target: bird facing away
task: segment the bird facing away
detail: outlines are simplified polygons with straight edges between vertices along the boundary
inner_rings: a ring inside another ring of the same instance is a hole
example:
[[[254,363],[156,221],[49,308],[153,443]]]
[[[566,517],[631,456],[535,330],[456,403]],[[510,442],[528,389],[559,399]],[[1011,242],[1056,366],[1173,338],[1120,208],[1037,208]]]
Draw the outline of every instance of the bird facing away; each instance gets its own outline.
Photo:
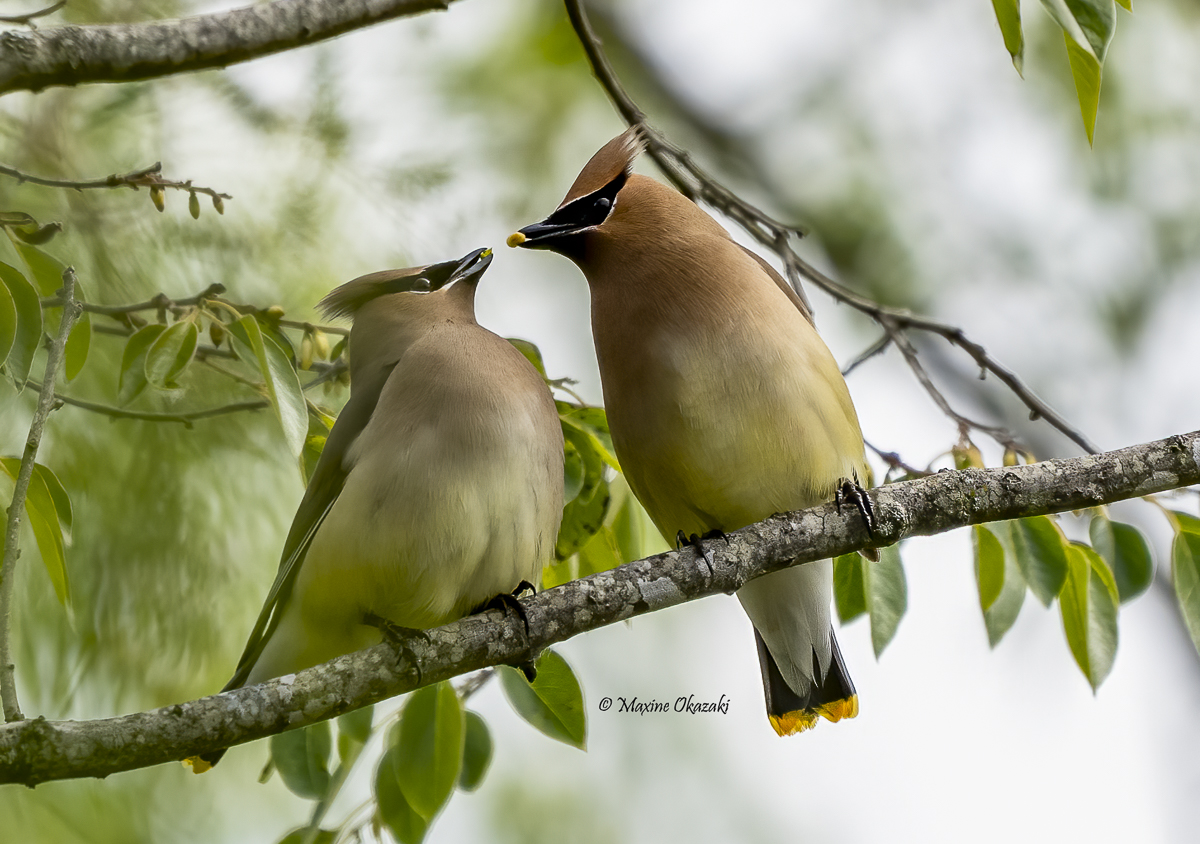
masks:
[[[540,581],[542,567],[553,555],[563,504],[563,440],[559,418],[547,385],[527,359],[508,342],[478,325],[474,313],[475,287],[491,260],[491,250],[477,250],[459,261],[365,275],[332,291],[319,305],[328,317],[353,317],[350,337],[352,392],[328,438],[286,540],[279,571],[234,674],[223,692],[294,672],[381,642],[381,630],[364,622],[371,615],[405,628],[431,628],[463,617],[495,597]],[[224,751],[201,757],[212,765]]]
[[[617,455],[630,486],[664,536],[713,535],[743,527],[777,513],[813,506],[834,498],[841,480],[869,477],[860,427],[847,387],[833,356],[817,334],[805,303],[765,261],[736,243],[714,219],[675,190],[630,170],[641,145],[633,129],[608,142],[584,167],[559,208],[547,218],[510,236],[509,245],[553,250],[573,260],[585,274],[590,290],[592,324],[606,410]],[[828,560],[777,571],[746,583],[737,594],[755,629],[769,720],[779,736],[813,727],[819,715],[833,721],[857,715],[858,700],[840,654],[831,621],[832,565]]]

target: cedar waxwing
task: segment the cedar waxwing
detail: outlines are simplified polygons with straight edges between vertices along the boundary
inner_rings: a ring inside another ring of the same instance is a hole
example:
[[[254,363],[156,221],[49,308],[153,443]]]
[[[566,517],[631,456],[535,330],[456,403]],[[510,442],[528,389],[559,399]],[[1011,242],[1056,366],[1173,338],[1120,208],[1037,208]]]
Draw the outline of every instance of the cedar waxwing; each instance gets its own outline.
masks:
[[[280,567],[227,691],[304,669],[380,642],[381,629],[366,622],[371,615],[404,628],[431,628],[465,616],[500,595],[510,595],[523,584],[540,584],[543,565],[552,559],[563,507],[563,438],[557,411],[546,383],[523,355],[509,343],[476,323],[474,312],[475,287],[492,258],[485,248],[458,261],[366,275],[331,291],[318,306],[330,317],[354,317],[350,338],[352,393],[330,433],[284,544]],[[213,765],[224,750],[202,757]]]
[[[860,426],[844,380],[800,296],[762,259],[733,241],[714,219],[675,190],[630,170],[642,144],[632,128],[608,143],[584,167],[559,208],[545,220],[512,234],[508,245],[549,249],[571,258],[585,274],[590,290],[593,334],[612,439],[627,481],[665,538],[720,535],[785,511],[809,507],[833,499],[843,480],[869,477]],[[819,714],[832,721],[857,715],[858,701],[840,653],[831,623],[832,565],[828,560],[774,572],[745,584],[737,594],[755,629],[769,719],[779,736],[813,727]]]

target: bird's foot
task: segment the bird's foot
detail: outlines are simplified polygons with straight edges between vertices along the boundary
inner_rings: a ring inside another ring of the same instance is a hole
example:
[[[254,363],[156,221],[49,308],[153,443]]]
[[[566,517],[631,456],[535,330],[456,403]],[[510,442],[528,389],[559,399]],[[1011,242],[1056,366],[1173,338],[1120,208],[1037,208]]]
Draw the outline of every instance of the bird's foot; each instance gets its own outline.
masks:
[[[688,536],[681,529],[676,534],[676,546],[678,550],[686,545],[693,548],[698,558],[704,561],[709,573],[710,577],[715,573],[715,563],[711,551],[703,546],[705,540],[721,539],[728,545],[728,537],[720,528],[710,530],[701,536],[694,533]]]
[[[416,672],[418,685],[421,681],[422,673],[419,657],[409,644],[409,640],[414,637],[419,637],[432,647],[433,643],[424,629],[404,627],[374,613],[366,613],[363,618],[362,624],[379,629],[385,640],[408,657]]]
[[[510,593],[501,593],[488,600],[475,609],[471,614],[475,614],[494,609],[499,609],[506,614],[513,613],[521,620],[524,629],[527,643],[530,639],[530,627],[527,613],[518,596],[526,592],[536,593],[536,587],[524,580]],[[532,657],[517,663],[514,667],[519,668],[531,684],[536,677],[536,670],[533,658]]]
[[[843,479],[839,481],[835,496],[835,503],[839,514],[844,504],[853,504],[861,517],[869,535],[874,537],[876,530],[876,520],[872,502],[866,491],[856,479]],[[869,556],[865,550],[864,555]]]

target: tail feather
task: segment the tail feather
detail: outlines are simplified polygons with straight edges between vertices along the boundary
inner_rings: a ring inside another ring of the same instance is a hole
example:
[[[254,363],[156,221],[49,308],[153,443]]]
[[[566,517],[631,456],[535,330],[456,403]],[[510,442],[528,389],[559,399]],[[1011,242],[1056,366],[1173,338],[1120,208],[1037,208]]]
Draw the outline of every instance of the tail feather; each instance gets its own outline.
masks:
[[[761,635],[755,629],[755,636],[762,673],[768,718],[779,736],[789,735],[812,728],[820,716],[832,722],[858,715],[858,700],[836,640],[831,629],[832,656],[828,672],[821,678],[815,651],[813,657],[814,681],[805,694],[799,694],[788,685]]]

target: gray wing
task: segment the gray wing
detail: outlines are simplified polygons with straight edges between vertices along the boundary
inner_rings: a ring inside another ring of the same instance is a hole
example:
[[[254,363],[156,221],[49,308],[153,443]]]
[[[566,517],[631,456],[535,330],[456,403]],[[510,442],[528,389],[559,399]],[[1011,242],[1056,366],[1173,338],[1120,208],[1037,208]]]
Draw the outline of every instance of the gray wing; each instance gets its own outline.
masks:
[[[228,691],[242,686],[276,628],[301,566],[313,538],[341,492],[351,467],[345,464],[346,452],[365,427],[375,410],[381,391],[394,366],[387,368],[376,383],[354,392],[335,422],[285,541],[278,573],[253,628],[233,676],[222,691]]]

